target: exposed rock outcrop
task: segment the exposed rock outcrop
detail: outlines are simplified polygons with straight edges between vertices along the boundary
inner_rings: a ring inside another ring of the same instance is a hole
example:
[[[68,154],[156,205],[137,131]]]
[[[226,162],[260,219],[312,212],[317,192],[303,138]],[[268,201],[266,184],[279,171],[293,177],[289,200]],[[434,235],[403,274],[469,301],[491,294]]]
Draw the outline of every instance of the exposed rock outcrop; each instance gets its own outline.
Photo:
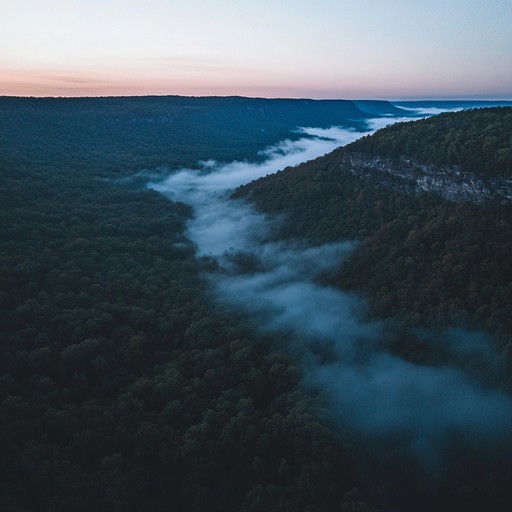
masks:
[[[397,159],[377,156],[368,156],[358,153],[350,153],[343,154],[341,167],[358,176],[366,176],[374,178],[380,176],[385,179],[379,180],[386,186],[410,192],[429,191],[437,193],[450,201],[471,201],[478,202],[493,198],[512,201],[512,179],[498,178],[489,179],[476,173],[466,171],[456,166],[438,166],[431,164],[426,164],[407,158],[402,157]]]

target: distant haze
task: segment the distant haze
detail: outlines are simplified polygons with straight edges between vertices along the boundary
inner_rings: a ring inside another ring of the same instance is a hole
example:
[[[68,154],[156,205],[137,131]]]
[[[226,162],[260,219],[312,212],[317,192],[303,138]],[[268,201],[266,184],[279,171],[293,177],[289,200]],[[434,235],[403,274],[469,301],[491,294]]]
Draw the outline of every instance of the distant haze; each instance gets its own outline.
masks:
[[[207,95],[236,95],[270,97],[350,98],[441,98],[512,99],[512,30],[512,2],[508,0],[431,0],[427,3],[404,0],[318,0],[314,2],[302,0],[190,0],[186,2],[174,0],[108,0],[3,0],[0,21],[0,95],[69,96],[141,95],[154,94]]]

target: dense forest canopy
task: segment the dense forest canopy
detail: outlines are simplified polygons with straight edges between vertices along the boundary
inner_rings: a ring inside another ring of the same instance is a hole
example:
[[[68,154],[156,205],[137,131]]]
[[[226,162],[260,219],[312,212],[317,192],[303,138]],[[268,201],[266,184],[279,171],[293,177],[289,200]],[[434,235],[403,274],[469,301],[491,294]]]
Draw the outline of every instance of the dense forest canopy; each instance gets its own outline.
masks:
[[[257,158],[259,150],[293,134],[297,124],[362,126],[367,115],[348,101],[332,102],[214,98],[150,98],[54,99],[0,98],[0,231],[1,370],[0,385],[2,455],[0,473],[0,509],[4,511],[115,510],[166,510],[211,511],[324,510],[367,506],[357,490],[354,452],[319,423],[310,401],[299,392],[300,371],[288,357],[276,351],[273,339],[260,337],[239,319],[217,313],[203,296],[205,286],[193,244],[184,235],[185,222],[192,213],[185,205],[168,201],[155,192],[123,186],[123,179],[140,170],[196,164],[201,159]]]
[[[0,378],[2,458],[0,473],[0,509],[4,511],[115,510],[197,510],[240,511],[336,509],[355,483],[352,456],[313,416],[310,406],[296,388],[301,374],[288,357],[275,353],[270,342],[258,338],[239,321],[216,314],[202,297],[204,289],[193,247],[182,233],[189,210],[150,191],[130,191],[101,181],[85,179],[72,172],[44,173],[4,161],[0,168],[2,176],[1,201],[1,374]],[[352,492],[347,503],[359,502]]]
[[[311,100],[204,97],[152,97],[110,98],[20,98],[0,97],[0,150],[2,155],[28,165],[50,170],[72,168],[77,172],[105,176],[121,176],[142,170],[165,166],[173,169],[185,166],[195,166],[198,161],[212,159],[223,161],[259,159],[258,151],[285,138],[297,138],[296,128],[300,126],[326,127],[336,125],[358,128],[365,126],[365,119],[374,115],[360,109],[350,100]],[[376,104],[380,110],[407,113],[386,102],[367,102],[367,106]]]
[[[423,163],[458,166],[464,170],[476,172],[488,177],[501,176],[512,178],[512,107],[493,108],[463,111],[456,114],[448,113],[411,123],[398,123],[393,126],[378,131],[370,137],[365,137],[350,146],[346,151],[361,152],[367,155],[376,155],[395,158],[406,157],[415,159]]]
[[[365,502],[398,503],[411,510],[508,510],[510,466],[490,466],[484,457],[440,486],[412,488],[402,468],[395,473],[405,477],[387,489],[369,477],[366,446],[350,446],[342,435],[334,434],[322,414],[324,402],[303,394],[300,371],[292,359],[277,350],[276,338],[259,334],[241,318],[217,311],[208,299],[203,274],[212,262],[198,257],[184,230],[191,208],[122,181],[139,171],[192,166],[202,159],[260,159],[259,150],[286,137],[296,137],[296,126],[342,126],[362,129],[370,115],[405,115],[387,102],[370,102],[212,98],[149,97],[145,98],[57,99],[0,98],[0,303],[0,385],[2,453],[0,471],[0,509],[5,511],[124,510],[244,511],[365,512],[372,510]],[[385,342],[405,359],[442,365],[442,347],[419,346],[411,331],[419,325],[475,325],[492,334],[501,358],[510,358],[512,334],[511,206],[508,202],[451,203],[433,194],[408,194],[398,178],[349,172],[341,150],[241,188],[236,195],[250,197],[262,211],[287,214],[279,237],[319,243],[346,239],[361,241],[357,249],[335,275],[327,276],[332,284],[367,296],[373,316],[397,322]],[[397,147],[409,148],[420,161],[430,150],[441,160],[451,153],[443,131],[449,127],[462,159],[454,163],[484,172],[505,174],[511,111],[504,109],[458,114],[395,127],[349,146],[348,151],[395,156]],[[484,166],[471,166],[480,153],[471,152],[467,137],[488,156]],[[475,360],[466,363],[478,375]],[[412,140],[425,144],[415,151]]]
[[[510,359],[512,352],[512,216],[512,202],[500,200],[450,202],[433,193],[421,193],[404,186],[403,178],[371,172],[371,161],[375,156],[410,157],[422,162],[445,164],[452,163],[492,175],[508,175],[511,171],[512,108],[472,110],[438,116],[410,123],[398,123],[315,160],[253,182],[239,189],[235,196],[249,196],[264,212],[287,213],[281,236],[298,239],[307,237],[316,243],[347,239],[362,240],[361,245],[341,267],[335,282],[343,288],[367,294],[375,316],[390,318],[398,316],[408,325],[447,325],[454,322],[483,327],[496,334],[501,341],[501,351]],[[369,171],[361,174],[353,172],[344,156],[354,152],[368,157]],[[451,146],[457,147],[460,159],[452,161]]]
[[[421,190],[407,177],[393,171],[403,159],[415,159],[420,166],[424,163],[443,166],[448,174],[457,172],[457,165],[491,179],[508,179],[511,171],[512,108],[498,108],[467,111],[391,126],[320,158],[266,177],[239,188],[234,196],[251,199],[262,212],[281,215],[284,220],[278,237],[285,240],[309,240],[316,244],[351,239],[361,242],[328,281],[345,291],[361,294],[367,298],[372,319],[385,320],[387,332],[381,341],[383,349],[415,364],[440,368],[451,363],[450,348],[444,329],[463,328],[485,333],[489,343],[463,360],[461,368],[486,385],[494,385],[511,393],[512,346],[512,202],[500,196],[496,199],[448,201],[437,193]],[[462,510],[485,508],[484,501],[491,500],[495,509],[506,510],[512,501],[507,482],[512,478],[512,465],[504,447],[503,458],[480,459],[466,448],[460,456],[452,474],[444,477],[446,495],[439,489],[421,490],[404,475],[396,474],[396,485],[386,482],[390,487],[384,503],[393,495],[403,498],[401,506],[411,510]],[[389,159],[385,174],[374,168],[375,160]],[[354,168],[348,155],[358,154],[358,166]],[[490,368],[482,361],[489,353],[493,354]],[[395,474],[389,466],[385,474]]]

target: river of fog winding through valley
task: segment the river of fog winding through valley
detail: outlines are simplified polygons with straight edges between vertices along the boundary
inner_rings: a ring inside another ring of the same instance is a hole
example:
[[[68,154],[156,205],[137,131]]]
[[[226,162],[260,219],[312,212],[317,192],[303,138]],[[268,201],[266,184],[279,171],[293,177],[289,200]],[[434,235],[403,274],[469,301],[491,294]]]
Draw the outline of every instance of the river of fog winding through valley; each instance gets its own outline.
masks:
[[[148,185],[175,201],[181,201],[192,206],[194,214],[187,227],[187,236],[196,244],[199,255],[208,255],[216,260],[222,270],[213,272],[208,276],[213,294],[221,306],[244,314],[265,332],[283,334],[279,338],[289,340],[288,347],[303,367],[306,385],[323,389],[330,404],[331,418],[356,439],[370,445],[383,456],[405,455],[419,464],[426,473],[442,473],[447,443],[453,434],[476,450],[500,451],[508,438],[512,421],[512,401],[504,391],[478,384],[457,366],[434,367],[410,363],[379,348],[383,327],[380,323],[364,321],[366,305],[360,298],[337,289],[318,284],[317,277],[334,268],[353,250],[358,242],[350,241],[316,247],[272,241],[270,235],[280,221],[260,214],[247,202],[230,198],[231,191],[241,184],[319,156],[360,137],[363,133],[340,128],[321,129],[304,128],[305,137],[295,141],[287,140],[262,151],[262,163],[234,162],[223,165],[213,161],[202,162],[197,169],[184,169],[170,173],[167,179]],[[453,329],[444,333],[453,353],[490,351],[485,335]],[[370,122],[372,130],[396,120],[385,118]],[[330,355],[327,359],[319,355],[327,346]]]

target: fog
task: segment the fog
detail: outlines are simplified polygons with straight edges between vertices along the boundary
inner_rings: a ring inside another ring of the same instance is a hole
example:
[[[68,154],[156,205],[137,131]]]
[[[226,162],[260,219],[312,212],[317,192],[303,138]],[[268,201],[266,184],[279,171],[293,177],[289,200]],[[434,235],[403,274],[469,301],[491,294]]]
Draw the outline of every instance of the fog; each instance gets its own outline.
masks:
[[[451,355],[447,363],[436,367],[411,363],[386,351],[382,342],[386,324],[367,320],[367,304],[360,298],[323,284],[325,275],[334,270],[357,247],[357,240],[315,247],[277,242],[271,236],[281,219],[267,217],[255,211],[249,203],[229,198],[231,189],[239,185],[318,156],[360,137],[363,133],[337,128],[301,128],[304,138],[294,141],[286,140],[261,152],[262,163],[236,162],[221,164],[213,161],[203,162],[195,169],[184,169],[170,173],[167,179],[148,185],[172,199],[192,205],[195,214],[188,224],[187,234],[197,246],[198,255],[208,255],[218,261],[218,269],[208,275],[212,296],[220,308],[241,313],[263,332],[274,334],[284,350],[291,352],[304,370],[304,385],[311,390],[321,390],[328,403],[328,417],[352,440],[370,447],[383,458],[405,456],[422,467],[426,474],[441,474],[450,444],[455,439],[477,451],[499,454],[510,437],[512,422],[512,401],[505,392],[473,377],[464,364],[468,356],[486,354],[483,360],[488,372],[500,372],[498,359],[486,334],[454,329],[435,333]],[[397,120],[388,118],[371,121],[369,125],[371,131]],[[425,331],[416,333],[419,339],[435,336]]]
[[[401,109],[410,111],[415,113],[421,116],[429,117],[433,115],[441,114],[442,113],[457,112],[461,111],[465,109],[465,107],[453,107],[449,108],[443,107],[416,107],[416,108],[400,106]],[[477,108],[475,107],[466,107],[469,108]]]
[[[246,250],[250,248],[257,248],[260,242],[267,237],[272,226],[272,222],[254,211],[251,206],[242,201],[235,201],[229,198],[230,191],[238,186],[267,175],[289,166],[295,166],[302,162],[325,154],[360,137],[362,133],[351,130],[333,127],[328,129],[310,128],[302,128],[298,131],[306,136],[297,140],[285,140],[260,152],[262,162],[244,162],[218,163],[212,160],[200,163],[196,169],[183,169],[171,174],[163,181],[149,184],[150,187],[163,193],[173,200],[181,201],[194,206],[194,217],[188,225],[187,234],[196,244],[200,253],[220,256],[226,249]]]
[[[327,392],[332,399],[333,413],[336,417],[355,438],[361,440],[390,457],[396,458],[406,455],[412,457],[429,476],[441,476],[451,442],[465,444],[483,455],[502,456],[504,447],[510,438],[510,428],[512,424],[512,401],[503,391],[480,386],[460,369],[450,366],[432,367],[410,363],[390,354],[367,351],[364,363],[346,365],[344,361],[315,368],[309,372],[309,378]]]
[[[483,454],[501,456],[512,425],[512,401],[504,391],[482,383],[464,369],[464,359],[469,355],[475,360],[483,359],[491,372],[498,372],[499,357],[493,350],[490,340],[483,333],[467,331],[461,328],[429,333],[417,333],[418,339],[435,336],[445,347],[450,356],[447,363],[437,367],[411,363],[385,351],[380,342],[386,328],[384,323],[365,321],[367,305],[358,297],[318,283],[317,278],[340,263],[355,247],[354,243],[334,244],[311,248],[268,243],[251,251],[252,261],[258,261],[256,268],[248,272],[228,263],[236,257],[236,252],[226,253],[223,258],[224,274],[210,277],[218,302],[229,309],[244,312],[262,331],[276,334],[301,364],[305,372],[305,385],[327,395],[330,405],[329,416],[353,439],[392,459],[406,456],[422,467],[425,473],[432,476],[441,476],[448,447],[454,438]]]

